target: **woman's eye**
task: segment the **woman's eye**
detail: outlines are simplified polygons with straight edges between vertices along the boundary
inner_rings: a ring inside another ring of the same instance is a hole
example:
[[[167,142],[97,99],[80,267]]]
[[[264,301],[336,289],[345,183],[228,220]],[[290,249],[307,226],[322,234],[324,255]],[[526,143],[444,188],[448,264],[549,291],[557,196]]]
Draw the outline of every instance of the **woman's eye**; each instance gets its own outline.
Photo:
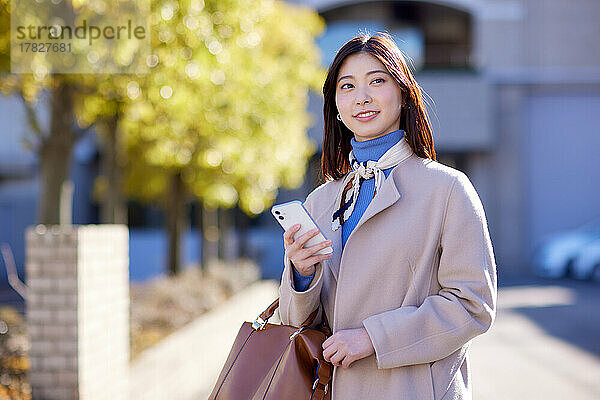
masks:
[[[377,83],[386,81],[382,78],[377,78],[373,80],[372,83]],[[345,86],[349,85],[351,86],[353,85],[349,83],[345,83],[339,88],[344,89],[348,88]]]

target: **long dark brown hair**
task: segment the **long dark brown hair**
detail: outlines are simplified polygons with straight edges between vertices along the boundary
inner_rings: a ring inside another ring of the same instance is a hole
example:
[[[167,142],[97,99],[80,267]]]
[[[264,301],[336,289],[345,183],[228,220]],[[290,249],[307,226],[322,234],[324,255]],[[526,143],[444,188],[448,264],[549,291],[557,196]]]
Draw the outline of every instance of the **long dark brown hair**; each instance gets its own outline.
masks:
[[[329,180],[342,178],[350,169],[350,164],[348,158],[351,148],[350,139],[355,136],[342,122],[336,119],[338,113],[335,101],[337,77],[342,64],[347,57],[353,54],[361,52],[367,53],[380,61],[400,87],[403,99],[401,114],[400,128],[405,132],[405,136],[414,153],[420,157],[436,160],[431,126],[422,96],[422,90],[414,78],[412,73],[407,64],[404,56],[391,36],[384,32],[378,32],[374,34],[363,33],[352,38],[339,49],[330,67],[323,87],[324,101],[323,111],[324,121],[323,151],[321,161],[321,173],[324,178]]]

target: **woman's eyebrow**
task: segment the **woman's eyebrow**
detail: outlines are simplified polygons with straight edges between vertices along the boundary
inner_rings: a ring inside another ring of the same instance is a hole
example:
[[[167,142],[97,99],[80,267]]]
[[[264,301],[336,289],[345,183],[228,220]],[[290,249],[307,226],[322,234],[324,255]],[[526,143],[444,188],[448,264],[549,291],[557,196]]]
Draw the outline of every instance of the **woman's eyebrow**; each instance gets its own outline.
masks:
[[[379,70],[373,70],[366,73],[365,76],[368,75],[375,73],[383,73],[388,74],[387,71]],[[344,75],[338,79],[338,82],[345,78],[354,78],[354,76],[352,75]]]

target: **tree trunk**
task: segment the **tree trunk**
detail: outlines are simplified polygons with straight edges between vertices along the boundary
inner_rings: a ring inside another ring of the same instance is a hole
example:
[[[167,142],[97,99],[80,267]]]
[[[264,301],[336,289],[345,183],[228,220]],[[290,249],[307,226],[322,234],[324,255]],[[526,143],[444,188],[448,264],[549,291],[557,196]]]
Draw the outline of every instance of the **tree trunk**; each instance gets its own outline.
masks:
[[[60,224],[60,197],[63,183],[68,179],[72,150],[77,139],[73,132],[73,125],[74,121],[72,108],[73,98],[73,89],[69,84],[62,83],[52,90],[50,107],[51,115],[51,122],[49,134],[41,142],[39,151],[40,185],[40,194],[38,205],[37,223],[44,224]]]
[[[204,270],[206,266],[204,263],[204,217],[203,213],[202,202],[198,201],[196,203],[196,226],[198,230],[198,262],[200,265],[200,269]]]
[[[222,208],[218,212],[218,224],[220,235],[219,233],[218,250],[218,255],[219,259],[226,261],[232,261],[230,256],[230,250],[229,235],[231,227],[231,210]]]
[[[118,130],[119,114],[117,113],[103,124],[101,129],[102,133],[103,148],[101,162],[101,174],[106,178],[107,186],[104,198],[101,205],[101,219],[102,223],[106,223],[127,224],[127,212],[126,203],[122,194],[122,170],[120,160],[120,151],[121,147],[119,143]]]
[[[220,235],[218,225],[218,213],[217,209],[208,207],[203,204],[202,209],[202,264],[204,269],[206,268],[211,260],[218,259],[219,246],[218,243]]]
[[[168,238],[168,274],[172,276],[179,274],[181,263],[181,234],[184,223],[184,201],[185,197],[184,190],[184,186],[181,177],[181,173],[177,172],[170,176],[169,189],[167,193],[165,212],[166,225]]]
[[[244,214],[242,210],[236,207],[236,224],[238,236],[238,249],[237,253],[239,258],[248,258],[249,256],[247,231],[248,229],[248,218],[246,214]]]

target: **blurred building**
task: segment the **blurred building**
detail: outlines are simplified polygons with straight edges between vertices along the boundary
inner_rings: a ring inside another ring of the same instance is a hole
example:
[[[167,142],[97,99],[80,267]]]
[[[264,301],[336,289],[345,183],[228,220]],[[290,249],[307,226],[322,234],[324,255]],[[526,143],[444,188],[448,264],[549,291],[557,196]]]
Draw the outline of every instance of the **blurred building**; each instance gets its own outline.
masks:
[[[600,214],[600,159],[593,153],[600,145],[600,2],[593,0],[468,0],[400,1],[287,0],[292,3],[315,8],[327,21],[327,29],[319,39],[324,65],[329,65],[339,46],[360,30],[386,30],[394,35],[403,51],[412,59],[417,79],[428,94],[436,148],[440,161],[464,171],[471,178],[484,203],[499,267],[514,271],[527,268],[533,249],[546,235],[578,226]],[[23,227],[34,223],[37,194],[36,160],[20,143],[27,127],[23,106],[16,99],[0,96],[0,241],[11,243],[20,267],[24,261]],[[92,136],[77,145],[71,175],[75,182],[74,223],[98,223],[97,209],[91,198],[91,187],[97,172],[97,147]],[[276,277],[281,265],[281,230],[269,214],[253,222],[264,230],[250,239],[249,244],[272,270],[267,276]],[[303,198],[316,186],[320,156],[318,152],[311,161],[305,184],[298,190],[281,192],[277,202]],[[135,227],[156,229],[162,225],[155,209],[139,208],[130,209],[130,221]],[[312,94],[309,108],[316,122],[308,133],[320,147],[322,137],[322,102],[319,96]],[[156,249],[157,231],[140,237],[140,249]],[[161,257],[152,257],[152,270],[159,273],[162,262]],[[0,271],[0,286],[7,284],[3,267]]]
[[[587,0],[468,0],[400,1],[289,0],[293,3],[314,7],[326,19],[327,27],[319,42],[325,64],[329,65],[339,47],[361,28],[371,31],[386,30],[395,36],[400,47],[414,62],[417,80],[432,99],[430,111],[439,161],[464,171],[472,180],[484,204],[499,267],[507,271],[526,268],[536,245],[548,235],[578,226],[600,215],[600,159],[594,152],[600,144],[600,2]],[[322,100],[313,95],[309,108],[317,121],[309,133],[317,144],[322,140]],[[299,197],[315,182],[308,182]]]

